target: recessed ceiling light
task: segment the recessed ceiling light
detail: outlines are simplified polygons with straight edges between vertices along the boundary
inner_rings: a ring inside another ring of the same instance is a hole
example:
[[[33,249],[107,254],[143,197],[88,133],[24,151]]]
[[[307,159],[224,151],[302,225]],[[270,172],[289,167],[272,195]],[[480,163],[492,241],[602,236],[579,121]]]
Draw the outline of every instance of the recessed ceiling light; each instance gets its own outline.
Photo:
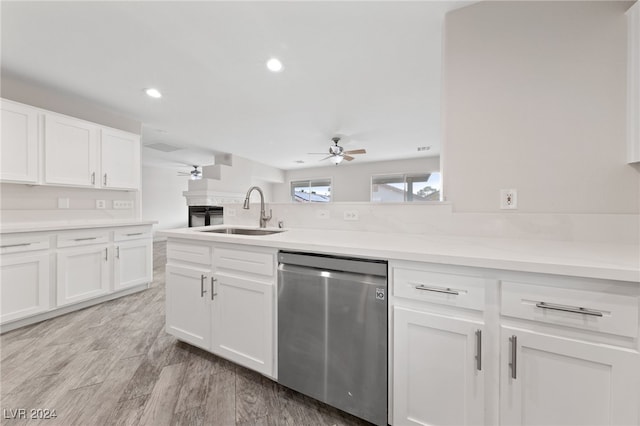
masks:
[[[149,97],[156,98],[161,98],[162,96],[162,95],[158,89],[153,88],[149,88],[145,90],[145,92]]]
[[[427,151],[430,150],[430,146],[420,146],[422,147],[417,147],[417,151],[419,152],[423,151]]]
[[[269,70],[273,72],[279,72],[283,70],[283,65],[281,61],[276,58],[272,58],[267,61],[266,65]]]
[[[306,161],[300,160],[296,160],[295,163],[302,164]]]

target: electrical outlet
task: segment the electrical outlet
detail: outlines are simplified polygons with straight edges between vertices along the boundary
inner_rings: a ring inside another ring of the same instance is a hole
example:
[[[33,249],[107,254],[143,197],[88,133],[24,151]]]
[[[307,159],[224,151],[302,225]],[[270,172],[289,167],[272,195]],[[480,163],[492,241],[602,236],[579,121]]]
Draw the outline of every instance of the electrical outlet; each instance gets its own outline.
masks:
[[[236,210],[233,208],[227,208],[224,210],[224,214],[229,217],[235,217],[236,215]]]
[[[316,210],[316,218],[319,219],[328,219],[330,218],[330,214],[329,210],[323,209],[318,209],[320,210]]]
[[[70,204],[69,202],[69,198],[58,198],[58,208],[61,209],[68,209]]]
[[[106,207],[106,201],[104,200],[96,200],[96,209],[105,209]]]
[[[133,201],[127,200],[113,200],[113,209],[132,209],[133,207]]]
[[[343,217],[345,221],[358,221],[359,219],[359,215],[358,211],[354,210],[347,210],[349,211],[344,211]]]
[[[517,189],[500,189],[500,209],[517,209]]]

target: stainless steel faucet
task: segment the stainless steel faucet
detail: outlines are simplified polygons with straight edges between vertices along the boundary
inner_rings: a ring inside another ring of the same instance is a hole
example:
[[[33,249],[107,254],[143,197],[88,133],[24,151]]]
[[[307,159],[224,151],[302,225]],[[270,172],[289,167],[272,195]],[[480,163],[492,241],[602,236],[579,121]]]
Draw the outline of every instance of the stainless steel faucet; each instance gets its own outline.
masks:
[[[270,209],[269,216],[266,216],[264,200],[264,195],[261,189],[257,186],[252,186],[247,192],[243,207],[245,209],[249,209],[250,203],[249,198],[250,200],[250,195],[253,190],[257,190],[260,196],[261,207],[260,216],[260,228],[266,228],[266,224],[272,217],[272,209]]]

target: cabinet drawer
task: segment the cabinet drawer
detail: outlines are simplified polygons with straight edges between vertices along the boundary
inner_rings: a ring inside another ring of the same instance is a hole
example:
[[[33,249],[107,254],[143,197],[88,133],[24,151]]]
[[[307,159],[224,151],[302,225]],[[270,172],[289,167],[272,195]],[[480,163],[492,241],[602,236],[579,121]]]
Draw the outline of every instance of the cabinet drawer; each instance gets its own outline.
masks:
[[[263,253],[243,250],[239,250],[223,248],[216,248],[214,251],[214,264],[217,270],[233,270],[241,272],[270,276],[274,276],[275,272],[275,253]]]
[[[93,244],[101,244],[109,242],[109,233],[105,230],[95,231],[97,230],[88,230],[84,231],[78,231],[62,233],[58,235],[57,248],[70,247]]]
[[[129,228],[119,228],[114,231],[114,240],[115,242],[139,239],[151,238],[152,236],[151,231],[149,227],[133,227]]]
[[[212,247],[207,245],[197,245],[192,243],[184,244],[186,243],[169,242],[167,245],[167,259],[169,263],[174,260],[205,265],[210,265],[212,258],[211,253]]]
[[[502,315],[553,324],[630,337],[636,337],[638,332],[638,296],[574,289],[552,287],[516,282],[502,281]]]
[[[401,268],[393,268],[393,292],[394,296],[429,302],[479,310],[484,310],[484,302],[485,284],[484,279],[461,275],[438,273],[415,269]]]
[[[49,236],[35,235],[30,236],[17,234],[19,235],[14,235],[2,236],[0,246],[0,253],[4,254],[25,252],[27,251],[44,250],[50,248],[50,240]]]

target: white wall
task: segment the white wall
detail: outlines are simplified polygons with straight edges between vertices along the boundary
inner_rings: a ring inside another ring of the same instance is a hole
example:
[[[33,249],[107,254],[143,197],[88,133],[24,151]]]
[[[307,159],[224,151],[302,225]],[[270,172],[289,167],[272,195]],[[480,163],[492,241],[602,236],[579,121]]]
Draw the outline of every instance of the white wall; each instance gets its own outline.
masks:
[[[2,224],[50,221],[108,220],[137,219],[139,210],[137,192],[133,191],[100,190],[94,189],[16,184],[2,183],[0,187],[0,211]],[[134,202],[134,209],[113,209],[113,200],[125,200]],[[69,202],[69,208],[62,209],[58,208],[58,198],[67,198]],[[105,200],[107,209],[96,209],[96,200]]]
[[[332,184],[331,192],[333,202],[370,202],[371,182],[371,176],[375,174],[396,173],[426,173],[440,170],[440,157],[435,157],[423,157],[412,159],[347,164],[333,165],[327,161],[325,166],[312,168],[289,170],[285,172],[284,182],[280,184],[274,184],[274,202],[286,202],[291,201],[290,190],[290,181],[320,178],[332,178]]]
[[[519,212],[586,213],[638,213],[640,202],[640,175],[637,168],[625,164],[626,44],[626,18],[624,13],[630,2],[482,2],[450,12],[445,19],[444,49],[443,154],[444,193],[457,212],[499,212],[499,189],[517,188]]]
[[[176,170],[166,168],[142,166],[142,219],[158,221],[158,224],[154,226],[154,230],[178,228],[188,226],[188,209],[185,198],[182,192],[187,190],[188,177],[184,176],[178,176]]]

